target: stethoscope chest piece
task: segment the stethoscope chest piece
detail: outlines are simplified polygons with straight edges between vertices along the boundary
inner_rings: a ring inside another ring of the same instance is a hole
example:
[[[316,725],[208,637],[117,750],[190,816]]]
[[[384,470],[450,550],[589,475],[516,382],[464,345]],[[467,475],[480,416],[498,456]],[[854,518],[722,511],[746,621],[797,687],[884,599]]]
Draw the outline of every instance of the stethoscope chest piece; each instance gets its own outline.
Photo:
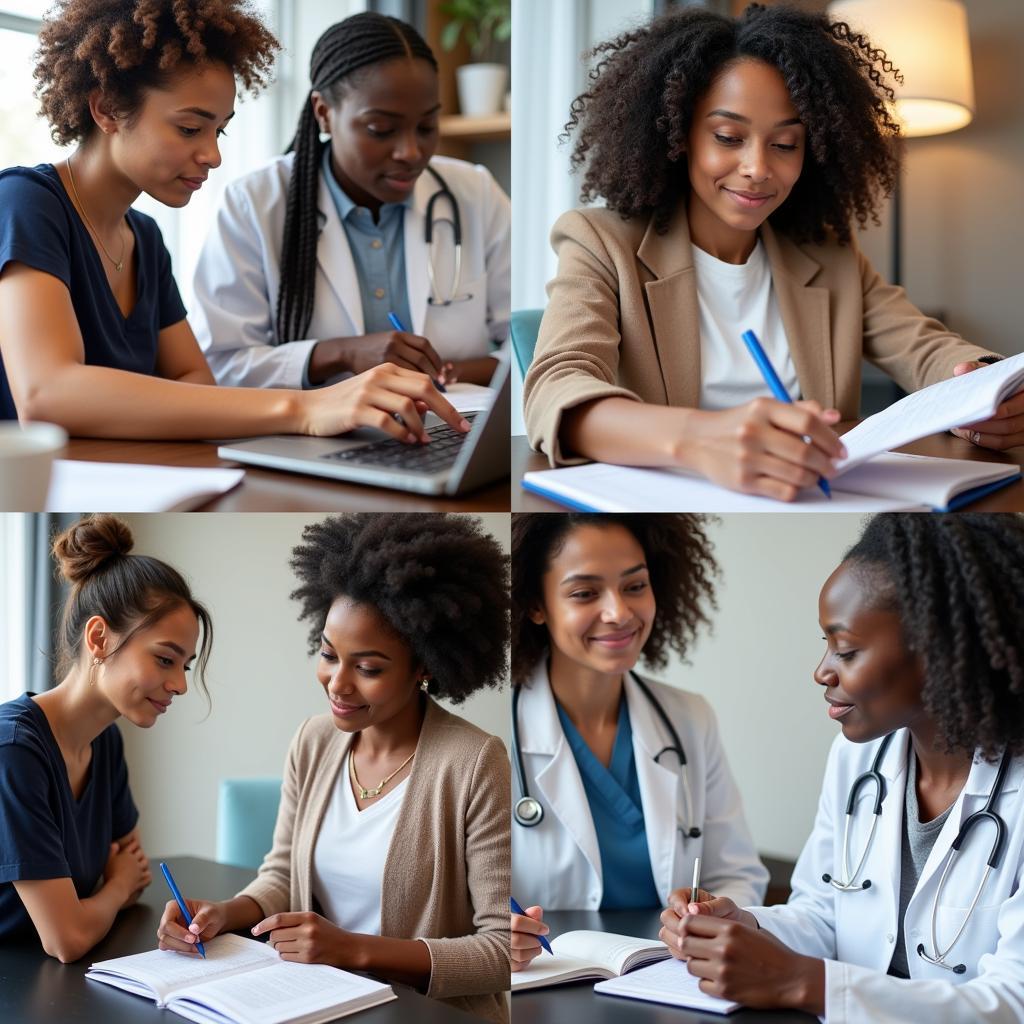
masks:
[[[537,800],[529,796],[519,798],[514,807],[514,816],[518,824],[525,827],[534,827],[542,821],[544,815],[543,808]]]

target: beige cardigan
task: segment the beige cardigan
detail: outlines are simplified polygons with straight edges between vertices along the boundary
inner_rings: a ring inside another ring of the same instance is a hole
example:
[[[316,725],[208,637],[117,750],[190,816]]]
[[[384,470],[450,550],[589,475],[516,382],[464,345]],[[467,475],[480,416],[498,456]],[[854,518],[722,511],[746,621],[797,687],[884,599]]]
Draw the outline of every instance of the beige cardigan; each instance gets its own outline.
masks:
[[[552,464],[584,461],[563,456],[558,439],[563,412],[595,398],[621,396],[654,404],[693,408],[699,405],[701,377],[698,298],[685,205],[680,202],[664,235],[657,234],[649,218],[624,219],[604,208],[568,211],[555,223],[550,240],[559,258],[558,273],[548,286],[549,297],[532,362],[524,382],[525,421],[532,446],[548,454]],[[991,353],[968,343],[916,309],[902,290],[883,281],[855,244],[797,244],[765,224],[760,229],[781,314],[803,397],[840,410],[845,420],[858,417],[862,356],[879,366],[909,392],[952,376],[954,364]]]
[[[432,967],[427,994],[480,1017],[508,1024],[506,992],[510,987],[510,764],[502,742],[428,699],[415,759],[383,870],[381,901],[381,934],[392,938],[421,938],[429,949]],[[272,850],[265,857],[256,879],[239,894],[255,899],[267,917],[277,912],[313,910],[312,879],[313,852],[320,826],[352,738],[338,730],[329,714],[308,719],[298,730],[288,754]],[[357,856],[359,851],[339,851],[339,856]]]

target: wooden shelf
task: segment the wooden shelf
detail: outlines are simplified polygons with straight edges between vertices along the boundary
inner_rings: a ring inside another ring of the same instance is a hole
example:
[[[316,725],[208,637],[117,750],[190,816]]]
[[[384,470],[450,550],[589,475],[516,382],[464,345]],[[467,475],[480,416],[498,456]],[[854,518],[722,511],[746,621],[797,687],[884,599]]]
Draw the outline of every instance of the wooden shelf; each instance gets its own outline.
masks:
[[[470,117],[459,115],[443,115],[439,123],[441,138],[480,141],[508,140],[511,136],[511,115],[507,111],[492,115]]]

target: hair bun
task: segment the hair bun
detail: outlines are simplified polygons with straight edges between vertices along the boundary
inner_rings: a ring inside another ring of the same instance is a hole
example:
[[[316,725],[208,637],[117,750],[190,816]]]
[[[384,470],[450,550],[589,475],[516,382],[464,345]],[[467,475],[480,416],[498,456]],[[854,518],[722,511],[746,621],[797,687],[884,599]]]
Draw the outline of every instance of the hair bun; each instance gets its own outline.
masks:
[[[87,517],[74,524],[54,539],[52,546],[53,555],[57,559],[61,573],[72,584],[81,584],[111,560],[128,554],[134,545],[133,536],[127,524],[111,514],[99,514]]]

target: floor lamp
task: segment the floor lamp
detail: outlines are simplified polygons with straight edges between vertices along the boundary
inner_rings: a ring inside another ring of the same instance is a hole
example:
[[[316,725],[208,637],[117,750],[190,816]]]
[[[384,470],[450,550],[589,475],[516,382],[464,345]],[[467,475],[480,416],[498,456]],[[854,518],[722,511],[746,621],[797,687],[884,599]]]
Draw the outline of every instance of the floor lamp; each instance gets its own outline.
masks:
[[[855,30],[861,30],[875,47],[882,49],[903,75],[903,85],[896,84],[895,116],[900,121],[904,138],[942,134],[957,130],[969,124],[975,114],[975,107],[967,14],[964,4],[957,0],[834,0],[827,9],[831,21],[845,21]],[[893,195],[892,220],[892,283],[902,285],[901,185],[899,181]]]

